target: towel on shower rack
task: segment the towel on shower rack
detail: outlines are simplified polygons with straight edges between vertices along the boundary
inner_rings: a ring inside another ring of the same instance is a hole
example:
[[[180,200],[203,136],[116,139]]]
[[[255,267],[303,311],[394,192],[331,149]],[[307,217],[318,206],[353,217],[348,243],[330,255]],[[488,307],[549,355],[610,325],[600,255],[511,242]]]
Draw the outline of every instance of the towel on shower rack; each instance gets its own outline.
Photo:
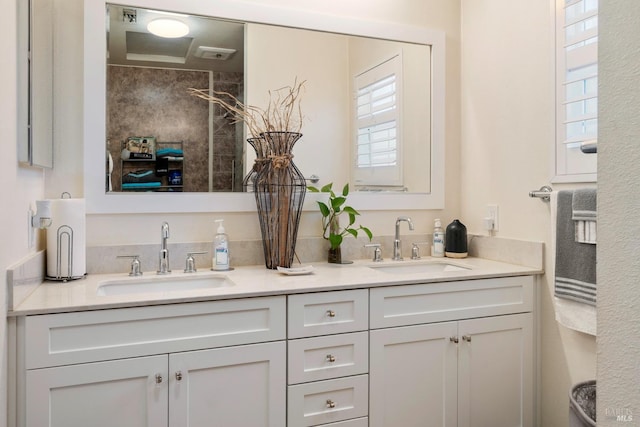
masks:
[[[561,298],[566,298],[592,305],[596,304],[596,249],[595,245],[579,243],[575,241],[575,227],[573,223],[573,205],[574,191],[560,191],[558,195],[556,225],[555,295]]]
[[[596,306],[564,297],[553,296],[553,302],[556,321],[566,327],[587,334],[595,336],[597,331],[596,320]],[[551,253],[556,253],[557,229],[556,225],[557,221],[558,192],[551,192],[551,224],[554,224],[551,228]],[[574,245],[580,245],[584,247],[591,247],[594,251],[596,246],[576,243],[571,236],[571,227],[569,224],[569,230],[564,232],[565,237],[570,239]],[[560,266],[560,274],[564,274],[562,266]],[[557,269],[556,265],[554,265],[548,270]],[[558,276],[554,272],[549,271],[550,274]],[[563,263],[563,256],[559,262]],[[573,220],[569,219],[566,221],[570,222]]]

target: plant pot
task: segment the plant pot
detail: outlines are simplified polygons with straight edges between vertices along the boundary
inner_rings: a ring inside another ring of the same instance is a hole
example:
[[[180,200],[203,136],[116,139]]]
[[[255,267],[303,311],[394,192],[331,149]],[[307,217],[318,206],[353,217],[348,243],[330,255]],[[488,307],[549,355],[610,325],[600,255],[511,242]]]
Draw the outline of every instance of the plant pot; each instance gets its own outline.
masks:
[[[329,264],[330,263],[342,264],[341,249],[340,247],[334,249],[330,248],[328,250],[328,256],[327,260]]]

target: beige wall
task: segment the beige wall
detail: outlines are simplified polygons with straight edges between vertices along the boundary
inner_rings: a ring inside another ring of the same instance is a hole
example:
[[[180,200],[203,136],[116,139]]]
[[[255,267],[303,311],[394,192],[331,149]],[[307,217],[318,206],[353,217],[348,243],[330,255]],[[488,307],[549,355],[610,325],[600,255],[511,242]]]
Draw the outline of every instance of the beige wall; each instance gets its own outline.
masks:
[[[16,89],[17,50],[16,27],[16,2],[7,2],[3,7],[3,12],[0,16],[0,56],[3,60],[3,65],[0,69],[0,139],[4,151],[0,157],[0,194],[3,201],[0,210],[0,301],[0,319],[6,319],[6,268],[35,251],[28,246],[27,212],[30,207],[35,208],[34,200],[44,198],[44,174],[41,169],[19,168],[17,164],[17,122],[16,107],[18,100]],[[0,427],[6,426],[7,421],[5,416],[7,404],[7,322],[3,320],[0,323]],[[36,246],[40,243],[36,240]]]
[[[549,204],[528,197],[528,192],[550,183],[554,137],[554,81],[552,11],[551,1],[533,2],[525,0],[462,0],[462,90],[461,195],[461,216],[471,232],[482,233],[482,221],[486,204],[495,203],[499,205],[499,229],[496,236],[545,242],[548,249],[551,231]],[[539,389],[541,414],[539,425],[546,427],[565,427],[568,423],[568,395],[571,385],[581,380],[595,378],[595,341],[593,337],[566,329],[555,322],[552,301],[553,286],[548,276],[543,276],[540,291],[540,376]],[[552,254],[547,249],[545,259],[547,270],[554,264]],[[553,189],[563,188],[556,184]]]
[[[640,58],[636,47],[640,44],[640,34],[637,23],[640,19],[640,2],[614,0],[600,2],[599,75],[599,106],[598,225],[598,336],[598,391],[597,414],[599,426],[639,425],[640,415],[640,347],[637,342],[640,331],[640,267],[639,246],[640,224],[638,213],[640,209],[640,175],[638,171],[640,152],[637,145],[640,138],[640,89],[638,83],[640,72]],[[617,421],[617,415],[627,415],[627,423]]]

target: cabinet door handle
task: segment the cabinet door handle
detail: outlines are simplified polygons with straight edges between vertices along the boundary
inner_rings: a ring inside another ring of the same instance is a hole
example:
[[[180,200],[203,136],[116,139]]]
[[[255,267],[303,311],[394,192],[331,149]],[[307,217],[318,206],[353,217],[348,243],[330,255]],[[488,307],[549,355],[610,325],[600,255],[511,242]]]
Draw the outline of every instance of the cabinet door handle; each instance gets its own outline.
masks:
[[[181,371],[176,371],[175,376],[175,377],[177,381],[181,381],[183,377]]]
[[[163,382],[163,378],[161,374],[156,374],[155,377],[155,383],[157,384],[161,384]]]
[[[327,361],[331,363],[335,362],[336,360],[335,356],[334,356],[330,354],[326,355],[326,361]]]
[[[459,341],[458,337],[457,336],[454,336],[450,337],[450,342],[456,343],[456,345]]]
[[[336,403],[330,399],[327,399],[326,404],[327,407],[332,409],[336,407]]]
[[[331,318],[334,318],[336,315],[335,311],[331,310],[327,310],[326,315]]]
[[[462,339],[467,342],[471,342],[471,336],[469,335],[463,335]]]

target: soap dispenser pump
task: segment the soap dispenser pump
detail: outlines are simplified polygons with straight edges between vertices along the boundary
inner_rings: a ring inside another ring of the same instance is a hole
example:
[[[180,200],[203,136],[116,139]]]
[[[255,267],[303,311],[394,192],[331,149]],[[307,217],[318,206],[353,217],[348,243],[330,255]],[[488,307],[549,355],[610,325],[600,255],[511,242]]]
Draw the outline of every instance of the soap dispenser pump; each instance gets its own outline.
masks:
[[[219,219],[214,221],[220,224],[215,235],[213,243],[213,249],[212,270],[230,270],[229,261],[228,237],[223,226],[223,219]]]

